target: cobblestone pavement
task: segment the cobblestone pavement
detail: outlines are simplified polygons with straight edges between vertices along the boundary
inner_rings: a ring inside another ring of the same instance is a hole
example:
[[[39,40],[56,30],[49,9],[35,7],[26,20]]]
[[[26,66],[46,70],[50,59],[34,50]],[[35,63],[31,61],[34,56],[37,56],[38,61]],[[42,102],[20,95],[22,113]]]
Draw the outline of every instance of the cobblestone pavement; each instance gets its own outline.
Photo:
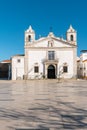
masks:
[[[70,81],[65,81],[58,83],[58,81],[56,80],[40,80],[20,81],[6,81],[2,80],[4,81],[0,81],[0,130],[30,130],[34,129],[34,130],[38,129],[39,130],[87,130],[87,81],[80,81],[82,80],[74,81],[76,80]]]

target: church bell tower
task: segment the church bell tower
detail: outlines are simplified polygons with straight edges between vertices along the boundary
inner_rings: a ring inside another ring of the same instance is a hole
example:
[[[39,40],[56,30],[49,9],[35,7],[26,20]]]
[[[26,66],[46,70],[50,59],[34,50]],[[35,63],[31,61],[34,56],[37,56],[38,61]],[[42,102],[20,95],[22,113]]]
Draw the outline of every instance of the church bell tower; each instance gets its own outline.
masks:
[[[66,35],[66,39],[68,42],[72,42],[70,43],[76,45],[77,43],[77,34],[75,30],[72,26],[71,24],[69,28],[67,31]]]
[[[25,45],[31,44],[35,39],[35,32],[30,25],[29,27],[25,32]]]

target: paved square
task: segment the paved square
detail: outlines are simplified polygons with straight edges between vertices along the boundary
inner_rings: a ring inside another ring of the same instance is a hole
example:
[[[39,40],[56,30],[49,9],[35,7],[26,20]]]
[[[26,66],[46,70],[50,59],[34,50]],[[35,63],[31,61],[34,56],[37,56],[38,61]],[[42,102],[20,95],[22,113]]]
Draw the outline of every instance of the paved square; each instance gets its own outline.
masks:
[[[58,83],[58,81],[56,80],[32,80],[28,81],[0,81],[0,130],[33,130],[31,129],[38,130],[48,130],[46,129],[53,130],[87,130],[87,81],[80,81],[82,80],[74,81],[65,81]]]

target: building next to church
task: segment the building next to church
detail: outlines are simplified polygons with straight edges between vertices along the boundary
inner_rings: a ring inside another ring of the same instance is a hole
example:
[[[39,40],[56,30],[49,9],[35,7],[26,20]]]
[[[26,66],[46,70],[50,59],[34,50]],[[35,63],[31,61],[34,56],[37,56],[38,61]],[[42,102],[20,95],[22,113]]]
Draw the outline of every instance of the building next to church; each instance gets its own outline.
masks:
[[[4,60],[0,62],[0,79],[11,79],[11,60]]]
[[[77,72],[78,78],[80,78],[87,79],[87,50],[82,50],[81,53],[80,57],[77,62]]]
[[[49,32],[49,34],[45,37],[40,37],[37,41],[35,38],[35,32],[32,28],[31,25],[25,32],[25,38],[24,49],[25,54],[23,55],[17,55],[12,57],[12,80],[21,79],[25,79],[23,78],[30,79],[38,79],[43,78],[50,79],[54,79],[59,77],[64,78],[76,78],[77,76],[77,34],[76,32],[71,25],[70,25],[69,29],[66,32],[66,39],[65,39],[55,36],[53,32]]]

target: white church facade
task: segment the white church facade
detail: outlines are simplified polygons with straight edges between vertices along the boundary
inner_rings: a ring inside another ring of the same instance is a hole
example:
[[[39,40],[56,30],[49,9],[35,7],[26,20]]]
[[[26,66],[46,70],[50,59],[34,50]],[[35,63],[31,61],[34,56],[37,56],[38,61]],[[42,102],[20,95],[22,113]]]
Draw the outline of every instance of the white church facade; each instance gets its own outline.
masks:
[[[61,77],[62,78],[76,78],[77,76],[77,34],[75,30],[74,30],[72,26],[67,30],[66,35],[66,39],[60,38],[61,37],[56,37],[53,32],[51,32],[45,37],[40,37],[37,41],[35,38],[35,32],[32,28],[31,25],[25,32],[25,42],[24,46],[25,54],[23,55],[17,55],[12,57],[12,80],[22,79],[26,78],[27,79],[39,79],[44,78],[49,79],[53,79]]]

